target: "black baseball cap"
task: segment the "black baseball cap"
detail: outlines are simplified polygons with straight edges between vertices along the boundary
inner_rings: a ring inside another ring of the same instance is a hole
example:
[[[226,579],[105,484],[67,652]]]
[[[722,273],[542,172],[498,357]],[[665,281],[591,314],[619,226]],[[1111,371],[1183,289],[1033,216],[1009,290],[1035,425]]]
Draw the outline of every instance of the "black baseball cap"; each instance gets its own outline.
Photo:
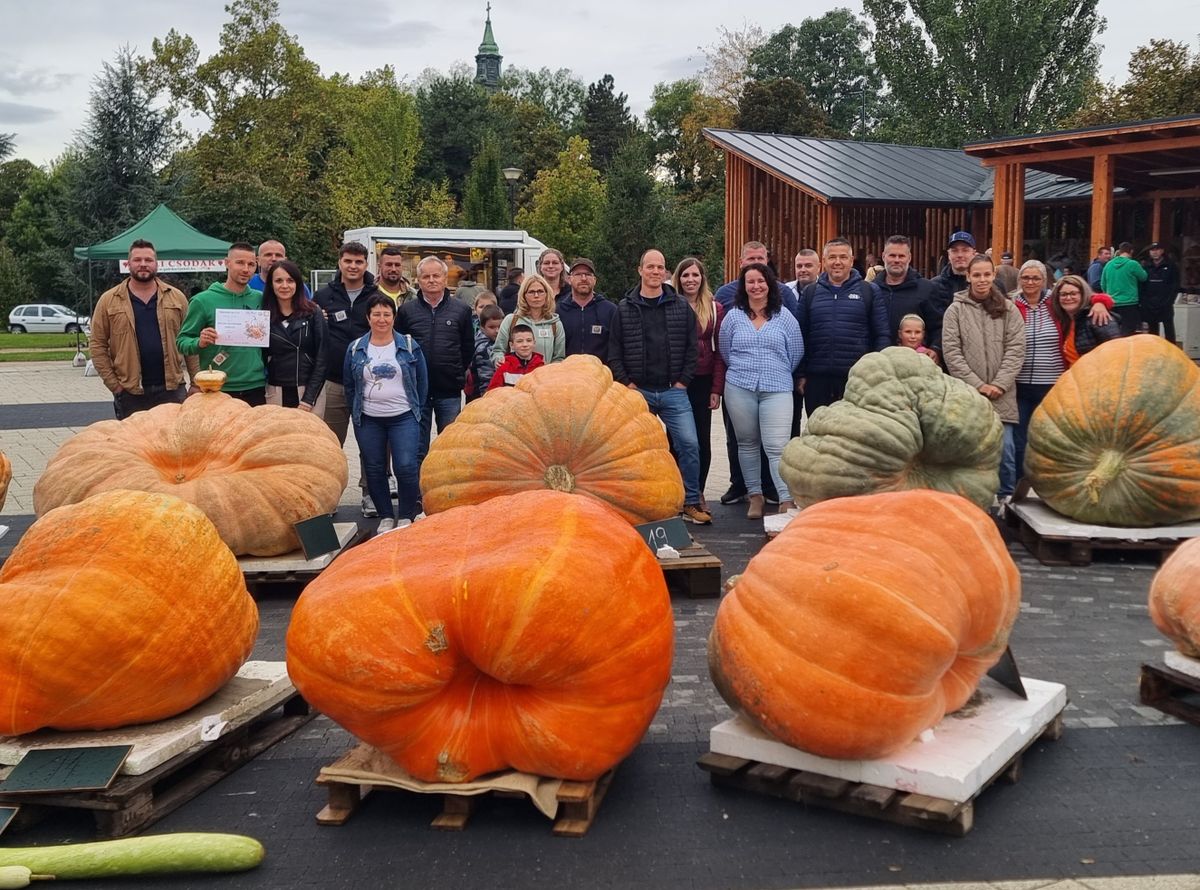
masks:
[[[953,233],[950,237],[948,243],[948,248],[959,242],[965,243],[973,248],[976,248],[976,241],[970,233],[963,231],[959,231]]]

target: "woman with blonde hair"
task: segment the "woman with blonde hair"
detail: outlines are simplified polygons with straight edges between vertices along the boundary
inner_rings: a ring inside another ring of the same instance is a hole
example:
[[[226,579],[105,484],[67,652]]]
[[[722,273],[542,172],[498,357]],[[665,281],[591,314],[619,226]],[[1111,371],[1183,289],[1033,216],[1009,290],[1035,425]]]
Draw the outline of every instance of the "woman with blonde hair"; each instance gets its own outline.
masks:
[[[539,275],[528,275],[523,281],[518,292],[516,310],[504,318],[491,352],[493,362],[497,367],[502,363],[509,350],[509,332],[515,324],[524,323],[534,331],[535,351],[541,354],[546,364],[564,360],[566,356],[565,329],[557,314],[553,310],[553,290],[549,282]]]
[[[571,288],[567,278],[567,271],[564,255],[559,250],[552,248],[547,248],[540,253],[537,263],[537,272],[548,284],[551,289],[550,293],[551,305],[555,304],[560,300],[570,296]]]
[[[724,315],[724,308],[714,298],[704,265],[696,257],[686,257],[676,266],[672,280],[677,292],[686,299],[697,319],[698,345],[696,370],[687,390],[698,434],[700,466],[699,482],[701,508],[708,513],[707,503],[703,494],[711,462],[711,432],[712,412],[719,408],[724,389],[726,366],[718,347],[720,326]]]

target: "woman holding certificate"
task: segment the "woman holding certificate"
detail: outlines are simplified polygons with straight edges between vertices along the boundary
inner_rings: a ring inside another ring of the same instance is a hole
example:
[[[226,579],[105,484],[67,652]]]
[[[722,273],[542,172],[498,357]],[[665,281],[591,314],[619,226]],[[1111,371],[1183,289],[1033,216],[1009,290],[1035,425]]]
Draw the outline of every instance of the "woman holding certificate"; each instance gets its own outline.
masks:
[[[324,406],[323,391],[326,367],[326,323],[323,314],[306,294],[301,271],[294,263],[281,259],[267,270],[262,308],[270,313],[269,346],[267,350],[267,380],[266,399],[267,403],[321,413]]]
[[[366,304],[370,329],[367,334],[351,342],[346,353],[343,378],[351,417],[362,457],[367,491],[381,518],[377,531],[382,533],[397,527],[397,517],[390,498],[387,474],[387,456],[390,445],[393,471],[397,481],[399,524],[408,525],[415,517],[419,495],[418,474],[419,418],[428,394],[428,378],[425,360],[419,345],[412,337],[394,332],[395,304],[386,294],[376,293],[368,298]]]

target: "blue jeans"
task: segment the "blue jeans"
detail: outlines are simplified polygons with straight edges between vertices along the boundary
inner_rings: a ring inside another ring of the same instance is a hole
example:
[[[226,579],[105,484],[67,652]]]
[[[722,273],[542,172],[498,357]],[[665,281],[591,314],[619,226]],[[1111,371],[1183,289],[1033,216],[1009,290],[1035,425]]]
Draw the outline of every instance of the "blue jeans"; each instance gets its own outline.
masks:
[[[461,395],[456,395],[452,397],[438,397],[430,396],[424,403],[420,420],[420,440],[418,456],[418,462],[423,461],[429,450],[434,416],[436,412],[437,428],[440,433],[457,418],[462,409],[462,402]]]
[[[687,390],[675,387],[659,391],[648,390],[639,387],[639,391],[644,398],[651,413],[659,417],[666,427],[676,453],[676,458],[685,489],[685,505],[698,505],[700,501],[699,478],[699,445],[695,423]]]
[[[1014,433],[1015,449],[1015,478],[1020,479],[1024,474],[1024,459],[1027,442],[1029,424],[1033,413],[1053,387],[1053,384],[1029,384],[1017,382],[1016,386],[1019,421]]]
[[[419,429],[418,421],[411,410],[398,415],[386,417],[374,417],[363,413],[355,427],[355,436],[359,446],[364,469],[367,490],[381,518],[413,519],[417,512],[416,507],[419,496],[418,474],[419,464],[417,456]],[[398,518],[394,513],[388,485],[387,458],[389,445],[391,450],[392,466],[397,481],[398,503]]]
[[[760,449],[765,450],[770,474],[781,502],[791,500],[790,492],[779,474],[779,464],[782,451],[790,437],[793,408],[793,400],[791,392],[762,392],[747,390],[726,381],[725,401],[737,435],[739,458],[748,493],[754,495],[763,494],[759,481],[761,477]]]
[[[1013,494],[1018,476],[1017,471],[1015,436],[1016,424],[1002,422],[1003,432],[1003,446],[1000,470],[1000,487],[997,493],[999,497],[1007,497]]]

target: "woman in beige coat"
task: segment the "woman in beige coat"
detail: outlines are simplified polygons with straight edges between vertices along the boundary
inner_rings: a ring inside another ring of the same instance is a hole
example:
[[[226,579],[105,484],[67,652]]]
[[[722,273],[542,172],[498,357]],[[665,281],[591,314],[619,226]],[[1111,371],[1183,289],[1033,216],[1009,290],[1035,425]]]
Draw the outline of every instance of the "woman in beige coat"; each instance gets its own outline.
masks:
[[[967,269],[968,289],[956,294],[944,317],[942,338],[944,362],[948,373],[972,386],[991,401],[1003,424],[1004,436],[998,496],[1002,501],[1011,497],[1016,483],[1017,471],[1015,459],[1014,429],[1019,420],[1016,396],[1016,377],[1023,364],[1026,346],[1025,325],[1018,309],[995,283],[995,270],[991,259],[985,255],[976,255]]]

